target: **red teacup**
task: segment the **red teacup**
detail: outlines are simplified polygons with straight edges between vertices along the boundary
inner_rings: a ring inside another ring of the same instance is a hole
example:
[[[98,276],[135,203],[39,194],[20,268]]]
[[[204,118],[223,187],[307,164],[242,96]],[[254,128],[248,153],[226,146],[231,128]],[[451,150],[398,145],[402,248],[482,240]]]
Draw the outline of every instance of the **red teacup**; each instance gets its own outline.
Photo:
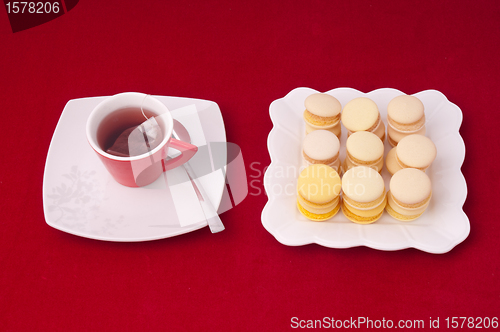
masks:
[[[108,171],[118,183],[130,187],[140,187],[153,183],[165,171],[181,165],[189,160],[197,152],[197,147],[188,143],[172,138],[173,121],[169,111],[163,103],[153,97],[140,93],[121,93],[106,99],[94,108],[87,121],[86,132],[88,141],[101,160]],[[114,128],[99,129],[101,124],[112,112],[120,116],[119,110],[132,108],[141,109],[149,113],[154,113],[156,121],[161,129],[163,137],[159,145],[149,152],[140,155],[127,157],[113,155],[105,151],[100,137],[102,130],[114,130]],[[172,159],[166,161],[167,153],[169,147],[179,150],[182,154]]]

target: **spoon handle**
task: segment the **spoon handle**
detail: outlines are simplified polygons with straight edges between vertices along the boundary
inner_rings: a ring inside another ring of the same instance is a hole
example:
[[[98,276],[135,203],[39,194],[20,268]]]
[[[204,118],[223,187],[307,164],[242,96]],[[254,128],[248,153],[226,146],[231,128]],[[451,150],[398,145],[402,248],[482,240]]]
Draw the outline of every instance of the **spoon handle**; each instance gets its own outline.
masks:
[[[189,178],[198,197],[200,205],[203,211],[206,220],[212,233],[217,233],[223,231],[225,228],[218,214],[216,209],[210,201],[204,189],[191,166],[188,162],[182,165],[186,171]],[[183,138],[190,142],[190,138],[189,135],[185,129],[182,124],[174,122],[174,128],[177,123],[177,129],[183,129],[185,132]],[[176,139],[180,139],[180,138],[175,128],[172,132],[172,137]]]
[[[207,194],[205,192],[203,187],[200,182],[196,177],[190,165],[187,163],[183,165],[183,166],[190,179],[193,186],[197,195],[205,217],[208,223],[210,229],[212,233],[217,233],[223,231],[225,228],[217,212],[212,204],[208,198]]]

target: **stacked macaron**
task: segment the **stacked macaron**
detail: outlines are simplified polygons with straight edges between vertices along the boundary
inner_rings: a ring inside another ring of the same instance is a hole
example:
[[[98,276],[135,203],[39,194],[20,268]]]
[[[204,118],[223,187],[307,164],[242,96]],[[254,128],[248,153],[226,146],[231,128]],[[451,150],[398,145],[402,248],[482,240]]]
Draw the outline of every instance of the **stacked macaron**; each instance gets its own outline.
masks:
[[[306,167],[315,164],[324,164],[334,168],[338,173],[340,164],[339,155],[340,143],[338,137],[330,131],[324,130],[316,130],[307,134],[303,142],[303,148],[302,152],[303,160],[303,165]]]
[[[340,114],[342,109],[340,102],[334,97],[325,93],[315,93],[310,95],[306,98],[304,103],[305,109],[303,116],[306,126],[306,134],[319,129],[328,130],[335,134],[339,139],[341,135]]]
[[[388,153],[386,157],[385,164],[386,167],[391,176],[401,169],[403,169],[403,167],[401,167],[397,161],[396,152],[396,148],[392,148]]]
[[[404,168],[415,168],[424,171],[432,164],[437,154],[436,146],[431,139],[425,136],[417,134],[414,134],[403,137],[399,142],[396,147],[390,150],[386,158],[386,166],[390,174],[393,175],[400,170]]]
[[[342,177],[342,192],[343,196],[342,207],[342,212],[347,218],[353,222],[361,224],[367,224],[375,222],[382,216],[386,203],[386,195],[384,181],[381,175],[372,168],[364,166],[360,166],[349,169]]]
[[[353,167],[360,166],[365,166],[370,167],[381,173],[383,165],[384,145],[377,135],[371,132],[363,131],[358,131],[349,136],[346,142],[346,158],[343,165],[344,172]]]
[[[331,218],[339,211],[340,205],[341,180],[337,172],[332,168],[323,164],[314,164],[304,169],[300,174],[297,185],[297,206],[300,213],[310,220],[317,221],[323,221]]]
[[[401,95],[392,99],[387,106],[388,134],[388,140],[392,147],[396,146],[401,139],[409,135],[416,134],[425,135],[426,131],[425,124],[425,120],[424,105],[417,97],[408,95]]]
[[[385,138],[385,126],[381,119],[380,113],[377,104],[371,99],[364,97],[360,97],[351,100],[345,105],[341,116],[341,120],[344,126],[348,131],[348,136],[358,131],[367,131],[376,134],[383,142]]]
[[[399,171],[393,175],[390,181],[390,189],[387,194],[388,200],[386,210],[391,216],[398,220],[405,221],[415,220],[423,214],[429,205],[432,193],[431,186],[431,179],[423,172],[413,168],[407,168]]]

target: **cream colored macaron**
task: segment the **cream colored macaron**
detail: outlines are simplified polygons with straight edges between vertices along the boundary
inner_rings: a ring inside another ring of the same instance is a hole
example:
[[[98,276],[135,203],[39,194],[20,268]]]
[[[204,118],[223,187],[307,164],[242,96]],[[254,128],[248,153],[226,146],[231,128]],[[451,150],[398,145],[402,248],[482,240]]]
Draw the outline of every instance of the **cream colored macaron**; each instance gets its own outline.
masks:
[[[303,116],[306,126],[306,134],[319,129],[329,130],[339,138],[341,134],[340,115],[342,107],[339,101],[334,97],[325,93],[314,93],[307,97],[304,102],[305,109]]]
[[[348,131],[348,135],[358,131],[366,131],[375,133],[382,141],[385,139],[385,126],[381,119],[377,104],[372,100],[366,97],[358,97],[350,101],[345,105],[341,116],[341,120],[344,126]]]
[[[340,164],[339,155],[340,143],[338,137],[330,131],[324,130],[316,130],[306,135],[306,136],[303,142],[303,151],[302,151],[304,166],[308,166],[312,164],[324,164],[334,168],[338,173]]]
[[[392,148],[388,153],[386,157],[385,164],[388,171],[391,175],[395,174],[399,170],[403,169],[399,164],[397,161],[396,154],[396,148]]]
[[[389,103],[387,109],[388,131],[388,138],[391,145],[394,146],[404,137],[411,134],[418,134],[425,135],[425,120],[424,105],[417,97],[409,95],[401,95],[392,99]]]
[[[346,171],[353,167],[360,166],[367,166],[372,168],[381,173],[383,166],[384,145],[378,136],[371,132],[363,131],[357,131],[348,137],[346,144],[346,158],[344,164],[344,171]]]
[[[339,211],[340,205],[340,200],[339,196],[341,189],[341,181],[337,172],[332,168],[323,164],[315,164],[306,168],[300,173],[297,184],[297,205],[299,212],[307,218],[314,221],[323,221],[331,218]]]
[[[405,168],[395,173],[390,180],[390,190],[388,193],[388,201],[386,209],[389,214],[396,219],[403,221],[408,221],[416,219],[422,215],[428,206],[432,195],[432,187],[430,178],[425,173],[413,168]]]
[[[345,216],[350,220],[356,223],[367,224],[375,222],[382,216],[386,203],[386,197],[384,181],[381,175],[372,168],[364,166],[359,166],[349,169],[342,178],[342,191],[343,195],[342,210]]]
[[[399,143],[396,148],[396,160],[402,168],[415,168],[424,171],[429,167],[436,157],[437,153],[436,147],[432,140],[425,136],[416,134],[405,136]]]

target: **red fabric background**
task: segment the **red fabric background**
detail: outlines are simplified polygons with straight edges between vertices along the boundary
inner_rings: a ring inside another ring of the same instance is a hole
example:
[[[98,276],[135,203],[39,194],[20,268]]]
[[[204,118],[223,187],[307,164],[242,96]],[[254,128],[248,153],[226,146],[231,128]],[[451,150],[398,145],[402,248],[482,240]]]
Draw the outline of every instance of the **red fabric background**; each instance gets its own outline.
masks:
[[[6,13],[0,8],[1,147],[0,180],[0,331],[68,330],[271,331],[291,330],[291,318],[310,319],[364,317],[372,319],[424,319],[440,317],[442,328],[448,316],[498,317],[500,306],[498,156],[500,117],[497,107],[500,69],[500,2],[495,1],[296,1],[292,3],[267,1],[111,1],[81,0],[75,8],[58,19],[25,31],[12,34]],[[248,174],[263,179],[250,165],[263,171],[270,161],[265,140],[272,126],[268,113],[269,104],[300,85],[324,91],[339,87],[352,87],[365,92],[389,86],[410,94],[429,89],[438,89],[462,109],[464,116],[461,132],[468,152],[462,169],[468,184],[468,198],[464,206],[472,227],[469,237],[447,254],[435,255],[411,249],[387,253],[363,247],[339,250],[313,245],[292,248],[281,244],[261,226],[260,214],[268,198],[254,187],[241,205],[221,215],[227,230],[213,236],[207,228],[174,238],[142,243],[112,243],[80,238],[51,228],[45,223],[42,206],[42,178],[47,150],[62,109],[69,99],[113,94],[126,91],[214,100],[219,104],[226,126],[228,140],[241,146]]]

